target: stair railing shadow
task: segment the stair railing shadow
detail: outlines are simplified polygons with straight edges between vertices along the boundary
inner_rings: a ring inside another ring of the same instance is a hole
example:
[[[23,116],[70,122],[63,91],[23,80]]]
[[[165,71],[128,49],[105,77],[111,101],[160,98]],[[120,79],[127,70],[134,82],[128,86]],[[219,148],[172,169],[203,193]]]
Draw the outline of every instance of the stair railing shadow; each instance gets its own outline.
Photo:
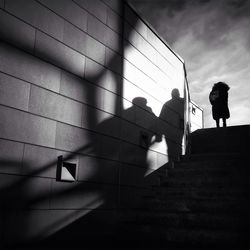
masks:
[[[41,191],[37,197],[30,197],[27,191],[24,187],[32,177],[40,176],[45,171],[53,167],[57,164],[57,158],[56,160],[49,163],[38,170],[34,171],[28,175],[19,175],[16,181],[6,186],[0,190],[1,202],[1,209],[4,214],[3,216],[12,212],[15,214],[19,212],[28,211],[31,209],[35,208],[38,203],[48,199],[49,194]],[[89,183],[90,183],[99,178],[100,171],[97,169],[102,167],[99,161],[95,170],[94,169],[94,175],[84,182],[79,183],[73,187],[66,190],[59,191],[53,195],[53,199],[67,195],[72,195],[80,189],[82,190],[89,189]],[[66,217],[64,216],[58,220],[54,221],[51,225],[45,227],[41,233],[32,239],[20,239],[22,244],[28,244],[33,241],[46,240],[49,231],[52,231],[54,235],[56,231],[55,227],[60,227],[59,235],[62,228],[61,226],[66,219],[71,217],[73,215],[69,213]],[[87,155],[92,152],[94,154],[98,152],[99,144],[100,142],[94,138],[90,138],[90,143],[79,148],[72,153],[67,153],[64,157],[64,161],[68,161],[74,158],[77,154],[83,156],[87,150]],[[90,193],[98,193],[97,197],[99,200],[96,205],[96,209],[102,207],[105,209],[109,207],[117,208],[116,201],[109,197],[109,192],[100,190],[97,185],[97,188],[90,190]],[[112,129],[114,126],[114,120],[116,119],[111,118],[101,123],[98,123],[98,117],[88,110],[86,116],[86,120],[90,121],[95,131],[99,131],[103,129]],[[21,225],[16,225],[17,229],[13,229],[11,237],[12,239],[7,240],[6,244],[15,245],[20,243],[14,238],[16,234],[25,235],[26,231],[30,230],[29,228],[36,225],[29,225],[29,215],[25,220],[17,221],[17,224],[21,222]],[[122,57],[117,54],[110,59],[106,67],[97,75],[90,76],[87,81],[94,83],[98,82],[105,74],[108,68],[113,67]],[[98,107],[99,97],[97,92],[92,93],[88,88],[86,96],[88,98],[87,103],[92,103],[92,107]],[[38,55],[39,57],[44,58],[48,61],[53,63],[60,67],[62,63],[44,51]],[[131,112],[131,110],[123,110],[119,98],[116,98],[114,105],[114,115],[119,117],[119,112]],[[20,162],[10,161],[2,161],[0,165],[11,166],[20,165]],[[123,87],[120,81],[116,81],[116,88],[122,98],[123,95]],[[113,154],[117,152],[118,148],[111,147],[106,153],[108,158],[112,158]],[[137,156],[146,167],[146,155],[147,149],[145,149],[142,154]],[[134,19],[132,24],[127,26],[131,29],[126,31],[129,36],[133,31],[133,25],[135,28],[138,19]],[[94,199],[86,202],[83,206],[92,207],[96,201]],[[125,48],[122,39],[119,41],[121,51],[124,52]],[[80,211],[76,220],[83,219],[82,216],[86,217],[86,213],[82,215]],[[31,168],[29,162],[22,162],[23,167]],[[96,227],[95,226],[91,232],[95,234]],[[89,209],[89,213],[93,213],[93,209]],[[52,243],[53,237],[47,241]],[[123,69],[123,65],[117,65],[122,69]],[[83,234],[84,229],[79,232]],[[21,227],[21,231],[18,232],[14,230],[20,230]],[[123,72],[121,72],[121,76],[123,76]],[[84,198],[84,190],[82,195]],[[122,59],[120,64],[123,64]],[[82,210],[78,208],[77,211]],[[68,223],[71,225],[72,221]],[[5,223],[9,223],[6,220]],[[143,178],[144,176],[139,177]]]
[[[133,176],[133,173],[129,174],[134,183],[142,183],[145,178],[150,179],[153,174],[145,176],[148,170],[147,154],[151,143],[157,142],[161,140],[161,135],[165,135],[166,141],[168,148],[168,153],[173,159],[181,144],[183,134],[178,127],[174,133],[167,129],[160,131],[156,128],[158,119],[147,104],[147,100],[142,97],[137,97],[133,100],[132,107],[124,109],[121,100],[123,96],[123,86],[122,82],[116,79],[116,97],[113,104],[114,110],[112,117],[100,122],[97,113],[93,113],[90,108],[86,110],[86,119],[91,125],[88,130],[103,136],[108,136],[115,140],[121,140],[124,144],[125,140],[113,134],[113,132],[117,125],[117,118],[138,115],[142,110],[148,112],[151,116],[149,123],[145,125],[147,131],[152,131],[147,134],[146,143],[142,146],[141,150],[135,153],[130,147],[125,146],[121,152],[117,144],[107,145],[105,152],[106,156],[98,156],[99,152],[100,141],[94,136],[90,138],[90,143],[80,147],[72,152],[67,152],[63,157],[65,161],[69,161],[79,154],[81,157],[94,156],[97,163],[91,174],[86,180],[72,184],[70,188],[60,190],[51,194],[51,189],[49,195],[46,191],[42,191],[35,197],[30,197],[26,186],[31,178],[41,176],[43,172],[56,166],[57,164],[57,159],[38,169],[26,175],[19,175],[16,181],[6,185],[0,190],[1,204],[0,208],[4,215],[37,209],[36,205],[52,196],[55,201],[60,199],[66,196],[71,197],[80,190],[84,200],[84,195],[92,197],[83,201],[81,207],[73,208],[74,214],[70,213],[54,220],[43,228],[38,235],[31,239],[20,240],[24,245],[34,241],[44,241],[46,245],[51,243],[56,239],[54,244],[63,244],[68,241],[66,235],[71,234],[69,244],[73,242],[74,237],[82,237],[85,233],[89,231],[88,235],[92,235],[91,241],[102,234],[104,229],[99,225],[93,223],[93,217],[97,210],[112,210],[117,211],[120,205],[117,199],[117,195],[113,195],[110,190],[115,186],[109,183],[111,189],[102,190],[98,180],[102,180],[101,161],[106,159],[118,164],[116,157],[118,155],[119,159],[124,159],[132,156],[129,163],[139,167],[143,168],[140,175]],[[124,41],[124,37],[120,37],[119,43],[121,54],[116,54],[108,59],[106,66],[97,74],[89,75],[87,80],[91,83],[98,83],[105,75],[108,69],[113,68],[115,65],[121,69],[120,75],[123,76],[123,57],[126,46],[132,46]],[[17,229],[13,229],[15,233],[11,236],[26,234],[31,227],[36,225],[29,224],[29,216],[17,221]],[[87,88],[86,91],[87,105],[94,108],[99,107],[100,97],[96,90],[93,94],[93,89]],[[173,110],[178,109],[181,113],[183,100],[177,96],[172,96],[172,100],[166,103],[167,107]],[[45,60],[60,67],[64,64],[58,58],[54,58],[49,54],[44,51],[39,53],[39,57],[47,59]],[[166,121],[172,125],[171,114],[163,108],[159,118]],[[138,18],[134,18],[130,23],[125,33],[129,36],[133,34],[133,28],[138,24]],[[21,162],[9,161],[0,161],[0,164],[9,167],[19,166]],[[13,238],[7,240],[6,244],[20,244]],[[23,167],[31,169],[30,162],[22,162]],[[140,141],[143,134],[139,133],[136,141]],[[117,164],[117,174],[120,174],[121,167]],[[174,144],[171,140],[177,142],[178,146],[170,146]],[[90,218],[86,226],[83,220],[87,220]],[[90,188],[90,183],[94,183],[94,187]],[[73,232],[77,232],[77,236],[73,236]],[[113,174],[107,170],[107,175]],[[154,135],[157,139],[152,142]],[[122,65],[116,65],[118,61]],[[124,171],[130,171],[127,167]],[[123,163],[128,163],[125,159]],[[17,231],[21,229],[22,233]],[[84,228],[80,226],[85,225]]]

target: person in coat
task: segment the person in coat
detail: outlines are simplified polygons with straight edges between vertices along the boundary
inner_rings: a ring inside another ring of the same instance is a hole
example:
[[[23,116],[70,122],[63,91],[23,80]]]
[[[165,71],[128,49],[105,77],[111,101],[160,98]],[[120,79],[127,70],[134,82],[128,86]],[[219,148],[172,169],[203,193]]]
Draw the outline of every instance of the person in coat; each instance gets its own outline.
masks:
[[[212,106],[212,114],[213,118],[216,122],[217,129],[219,127],[220,127],[219,121],[221,117],[223,122],[223,127],[226,127],[226,118],[227,120],[230,116],[230,112],[228,106],[228,91],[230,88],[226,83],[222,82],[217,82],[219,83],[215,83],[209,95],[209,99]]]

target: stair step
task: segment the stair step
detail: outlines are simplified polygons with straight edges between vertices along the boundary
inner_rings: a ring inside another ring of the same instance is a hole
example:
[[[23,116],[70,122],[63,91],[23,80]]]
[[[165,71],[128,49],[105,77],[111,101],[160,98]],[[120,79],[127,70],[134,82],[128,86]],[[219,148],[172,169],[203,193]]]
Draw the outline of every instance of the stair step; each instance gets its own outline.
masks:
[[[239,173],[239,174],[244,173],[248,170],[248,165],[243,160],[227,161],[219,161],[201,160],[201,159],[198,161],[189,161],[179,162],[175,164],[173,168],[169,168],[167,171],[169,173],[181,171],[195,172],[204,173],[208,172],[209,173],[218,172]]]
[[[237,145],[231,145],[233,144],[227,145],[227,143],[217,143],[219,142],[213,143],[209,142],[205,143],[203,141],[202,145],[201,142],[197,141],[196,143],[195,140],[192,144],[191,154],[203,153],[205,152],[209,154],[214,153],[237,153],[244,152],[244,147],[241,147],[240,143]],[[198,145],[195,145],[196,144]]]
[[[219,244],[226,245],[227,245],[241,241],[241,236],[239,232],[229,232],[222,230],[217,230],[195,229],[179,229],[174,228],[170,229],[167,229],[169,230],[163,232],[163,234],[166,238],[166,240],[174,242],[182,242],[187,244],[188,245],[202,245],[207,246],[216,244],[218,246]]]
[[[203,198],[210,199],[208,198],[215,199],[222,198],[224,199],[229,198],[227,199],[234,198],[238,198],[236,199],[242,198],[246,198],[247,193],[246,190],[244,190],[237,188],[231,188],[233,187],[227,188],[219,188],[215,187],[207,188],[196,188],[192,187],[186,188],[187,187],[182,188],[178,187],[178,188],[173,187],[169,187],[167,188],[161,188],[161,191],[158,191],[162,198],[163,197],[167,199],[171,197],[177,197],[181,199],[186,197],[189,198]]]
[[[240,231],[226,231],[223,229],[218,229],[190,228],[185,228],[167,227],[167,229],[165,225],[155,225],[148,223],[141,223],[141,224],[133,222],[129,223],[129,222],[123,225],[123,229],[126,228],[127,230],[126,239],[129,239],[131,241],[137,241],[139,237],[139,239],[145,241],[146,243],[149,238],[151,242],[155,242],[154,246],[163,245],[167,242],[166,246],[171,246],[172,242],[172,246],[185,247],[182,249],[192,249],[189,247],[218,247],[218,248],[211,248],[214,249],[218,249],[221,247],[225,247],[240,246],[237,244],[247,244],[243,241],[245,238],[245,233]]]
[[[193,153],[189,155],[185,155],[181,156],[181,162],[199,161],[208,162],[206,161],[213,162],[226,162],[235,161],[244,160],[244,155],[241,153],[236,152],[224,153],[218,153],[214,152],[210,153],[207,152],[203,153]]]
[[[205,140],[197,140],[193,139],[192,143],[191,152],[192,154],[203,153],[211,154],[214,153],[238,153],[245,152],[245,146],[246,145],[242,146],[239,141],[238,145],[235,144],[231,142],[213,142]]]
[[[168,228],[175,228],[196,229],[200,228],[207,229],[223,229],[226,231],[235,231],[246,230],[246,217],[241,214],[227,215],[215,213],[202,213],[180,212],[179,213],[173,212],[161,212],[159,213],[142,213],[133,220],[130,221],[130,223],[141,224],[145,224],[163,226],[167,229]]]
[[[237,128],[199,130],[191,134],[191,155],[181,157],[181,160],[167,165],[167,176],[162,178],[159,185],[152,186],[153,193],[143,197],[143,211],[126,222],[129,227],[129,225],[132,233],[134,229],[138,233],[142,232],[143,238],[149,238],[154,239],[158,242],[164,241],[169,243],[191,246],[200,246],[204,247],[213,246],[212,249],[219,248],[227,248],[234,247],[239,250],[239,244],[248,240],[249,206],[249,163],[246,152],[250,138],[250,125]]]
[[[207,189],[214,188],[219,188],[217,189],[224,188],[231,188],[237,190],[241,190],[244,186],[240,179],[238,181],[226,180],[221,180],[220,178],[214,179],[216,178],[207,178],[203,177],[205,178],[196,178],[198,179],[192,178],[193,179],[187,178],[169,178],[169,179],[162,182],[160,188],[159,187],[160,186],[153,186],[153,188],[158,189],[161,193],[160,189],[167,188],[190,188],[188,187],[198,188],[202,187]]]
[[[175,169],[168,172],[168,179],[173,178],[179,179],[182,180],[195,180],[199,179],[205,181],[203,182],[209,181],[209,182],[214,180],[217,181],[227,181],[238,182],[247,181],[246,178],[246,173],[244,172],[232,172],[225,170],[207,170],[205,171],[201,169],[195,170],[179,169]]]
[[[227,169],[231,171],[232,170],[238,170],[245,169],[246,167],[245,159],[236,158],[228,159],[215,159],[207,157],[204,156],[202,159],[202,157],[194,159],[185,160],[177,162],[174,165],[174,169],[178,168],[189,169],[205,169],[203,170],[210,169],[215,169],[213,170],[220,169]],[[167,170],[171,170],[171,167],[170,169]]]
[[[156,199],[145,200],[144,207],[152,211],[156,211],[179,212],[191,212],[195,213],[204,212],[209,212],[213,213],[214,212],[231,214],[238,213],[244,213],[248,202],[246,199],[239,200],[233,199],[197,199],[187,198],[183,199],[172,197],[173,198],[164,199],[154,198]]]

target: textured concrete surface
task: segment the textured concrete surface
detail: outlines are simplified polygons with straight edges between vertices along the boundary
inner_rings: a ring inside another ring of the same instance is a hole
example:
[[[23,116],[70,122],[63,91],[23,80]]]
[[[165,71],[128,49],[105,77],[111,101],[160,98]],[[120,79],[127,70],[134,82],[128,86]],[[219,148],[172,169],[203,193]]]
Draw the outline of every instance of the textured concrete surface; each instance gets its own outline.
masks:
[[[1,127],[0,137],[3,138],[8,139],[30,143],[46,146],[54,147],[55,143],[56,127],[56,122],[45,118],[40,117],[24,112],[6,107],[0,106],[1,121],[0,125]]]
[[[28,51],[32,52],[34,48],[35,40],[35,29],[29,25],[13,16],[1,10],[0,11],[0,21],[1,27],[0,36],[3,40],[7,40],[7,41],[15,46],[19,47]]]
[[[0,93],[0,103],[5,105],[27,111],[28,109],[29,98],[30,88],[30,84],[5,74],[0,73],[0,87],[2,91]]]
[[[41,3],[46,6],[50,9],[55,12],[59,15],[64,18],[68,21],[82,30],[85,31],[87,30],[87,17],[88,15],[86,10],[82,8],[79,8],[77,4],[73,2],[75,1],[61,0],[60,2],[56,1],[44,0],[37,0]],[[74,13],[73,15],[71,14]]]
[[[34,0],[23,0],[19,1],[13,0],[6,0],[5,3],[5,9],[11,13],[16,16],[35,27],[39,29],[60,40],[62,40],[64,23],[63,19],[59,17],[52,12],[48,9],[44,7]]]
[[[50,63],[54,64],[77,75],[81,77],[83,77],[84,74],[85,56],[82,55],[78,53],[69,47],[68,47],[54,39],[45,34],[41,32],[37,32],[36,41],[36,48],[35,53],[40,57],[46,61]]]
[[[38,0],[0,0],[0,22],[1,26],[0,61],[0,196],[0,237],[6,245],[26,243],[32,240],[44,240],[51,236],[70,242],[83,237],[80,232],[85,228],[84,232],[92,239],[111,234],[112,230],[103,231],[104,225],[114,227],[120,207],[133,209],[143,206],[144,197],[151,194],[153,185],[158,184],[160,175],[164,172],[161,168],[168,160],[166,140],[142,145],[141,136],[143,131],[151,140],[160,131],[168,132],[168,143],[173,148],[180,146],[175,136],[180,133],[178,108],[171,108],[169,121],[157,119],[162,106],[171,96],[172,89],[177,87],[183,97],[183,64],[133,11],[127,6],[123,17],[122,1],[110,0],[64,0],[60,1]],[[75,183],[57,181],[57,157],[62,155],[65,162],[78,164]],[[142,102],[135,102],[136,97],[141,97]],[[123,41],[123,25],[125,32]],[[101,225],[96,228],[97,222]]]
[[[77,126],[81,126],[83,110],[81,103],[77,102],[59,95],[55,93],[42,89],[38,87],[32,86],[30,94],[29,107],[29,111],[32,113],[43,116],[60,121]]]
[[[2,43],[0,47],[1,59],[0,66],[0,70],[8,74],[29,82],[36,84],[54,91],[59,92],[60,80],[60,70],[52,65],[47,63],[32,56],[28,54]]]

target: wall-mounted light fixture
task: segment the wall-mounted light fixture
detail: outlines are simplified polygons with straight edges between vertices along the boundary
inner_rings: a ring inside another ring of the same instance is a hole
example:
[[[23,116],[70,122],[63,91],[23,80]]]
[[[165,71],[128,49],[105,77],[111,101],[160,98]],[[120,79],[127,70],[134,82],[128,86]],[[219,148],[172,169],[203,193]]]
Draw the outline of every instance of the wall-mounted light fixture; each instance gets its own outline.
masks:
[[[76,181],[77,168],[77,164],[75,163],[67,162],[63,161],[63,156],[61,155],[62,156],[58,156],[57,167],[56,175],[56,179],[57,181],[72,182]]]

